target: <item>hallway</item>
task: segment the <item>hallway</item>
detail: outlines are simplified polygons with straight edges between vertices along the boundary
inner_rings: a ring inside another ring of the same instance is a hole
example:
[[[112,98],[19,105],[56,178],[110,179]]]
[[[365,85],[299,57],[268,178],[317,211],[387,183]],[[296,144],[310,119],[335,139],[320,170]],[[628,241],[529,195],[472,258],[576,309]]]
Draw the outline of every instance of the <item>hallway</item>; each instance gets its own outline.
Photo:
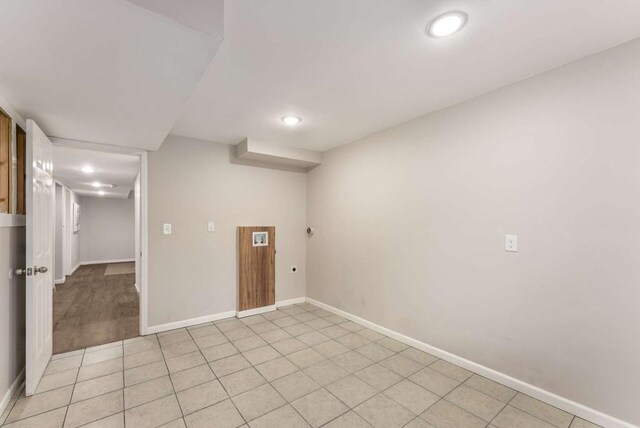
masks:
[[[53,300],[53,354],[66,352],[135,337],[139,335],[139,300],[135,285],[135,274],[132,270],[133,263],[118,263],[114,264],[101,264],[80,266],[72,275],[67,277],[65,283],[57,285]]]

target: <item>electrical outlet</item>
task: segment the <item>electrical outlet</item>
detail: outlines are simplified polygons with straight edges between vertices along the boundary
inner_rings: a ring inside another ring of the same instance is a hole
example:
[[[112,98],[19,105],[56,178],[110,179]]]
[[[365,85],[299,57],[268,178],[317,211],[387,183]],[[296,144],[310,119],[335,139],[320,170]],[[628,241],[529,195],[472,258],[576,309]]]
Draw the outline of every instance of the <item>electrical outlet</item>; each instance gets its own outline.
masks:
[[[517,239],[518,239],[517,235],[506,235],[505,238],[505,251],[512,252],[517,252],[518,250],[518,243]]]
[[[210,221],[209,223],[208,221],[207,228],[208,232],[214,232],[215,230],[215,223],[214,221]]]
[[[298,269],[296,265],[291,265],[290,268],[290,272],[292,273],[296,273]]]
[[[172,225],[167,223],[168,224],[163,224],[163,234],[166,235],[171,235],[172,233]]]

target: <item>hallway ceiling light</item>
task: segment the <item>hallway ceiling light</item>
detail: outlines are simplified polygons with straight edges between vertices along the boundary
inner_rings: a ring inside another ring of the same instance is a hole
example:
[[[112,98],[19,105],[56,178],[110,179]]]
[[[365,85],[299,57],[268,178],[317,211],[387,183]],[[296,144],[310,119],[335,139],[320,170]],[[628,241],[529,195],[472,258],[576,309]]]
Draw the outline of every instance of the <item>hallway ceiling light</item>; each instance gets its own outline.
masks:
[[[92,166],[88,165],[86,165],[81,168],[81,171],[87,174],[90,174],[95,172],[95,170]]]
[[[464,12],[456,11],[452,11],[441,15],[433,19],[430,24],[427,31],[430,36],[437,38],[447,37],[457,32],[465,26],[467,20],[467,16]]]
[[[98,195],[102,196],[105,195],[105,192],[101,190],[99,192],[98,190]]]
[[[290,126],[294,126],[299,124],[302,120],[300,117],[293,115],[289,115],[282,117],[282,121],[285,125]]]
[[[91,183],[91,186],[95,188],[109,188],[111,189],[117,186],[114,185],[112,184],[107,184],[101,183],[97,181],[95,181]]]

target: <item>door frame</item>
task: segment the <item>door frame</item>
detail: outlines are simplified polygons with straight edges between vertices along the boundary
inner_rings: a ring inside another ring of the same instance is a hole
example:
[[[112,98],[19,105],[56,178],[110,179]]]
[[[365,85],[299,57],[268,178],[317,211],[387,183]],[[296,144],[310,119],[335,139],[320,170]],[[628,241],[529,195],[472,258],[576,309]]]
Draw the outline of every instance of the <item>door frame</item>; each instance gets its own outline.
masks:
[[[72,224],[72,212],[70,204],[71,200],[71,190],[67,186],[63,186],[63,190],[65,201],[64,213],[65,217],[65,232],[63,248],[65,255],[63,259],[65,263],[64,265],[65,277],[73,273],[74,266],[72,266],[71,244],[73,231]]]
[[[61,197],[59,202],[56,194],[55,199],[54,219],[57,214],[57,205],[60,201],[62,205],[62,225],[61,238],[62,242],[61,249],[61,255],[62,278],[55,278],[55,272],[54,275],[54,290],[56,285],[64,283],[67,275],[67,265],[70,254],[68,246],[69,242],[67,234],[67,187],[62,183],[57,180],[54,180],[55,184],[61,186]],[[54,264],[56,263],[57,251],[57,244],[54,238]]]
[[[145,151],[140,154],[140,220],[140,270],[140,275],[141,281],[139,299],[140,306],[139,315],[139,321],[140,325],[139,330],[141,336],[148,335],[148,240],[148,153]]]
[[[115,153],[139,156],[140,190],[140,248],[141,252],[140,261],[140,266],[136,266],[136,270],[140,269],[140,277],[141,281],[139,295],[139,334],[143,336],[148,334],[148,152],[143,150],[72,140],[51,137],[50,139],[54,146],[59,146],[110,153]]]

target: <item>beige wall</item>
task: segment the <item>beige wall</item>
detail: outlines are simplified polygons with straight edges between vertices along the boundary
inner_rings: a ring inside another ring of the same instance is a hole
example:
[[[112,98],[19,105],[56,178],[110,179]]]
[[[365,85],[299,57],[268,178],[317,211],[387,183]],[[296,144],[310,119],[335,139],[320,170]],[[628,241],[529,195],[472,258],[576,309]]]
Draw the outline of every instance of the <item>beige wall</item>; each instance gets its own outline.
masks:
[[[0,227],[0,399],[1,401],[24,366],[25,362],[25,276],[14,276],[10,280],[7,274],[9,270],[25,266],[25,227]]]
[[[322,165],[308,175],[308,222],[316,231],[308,246],[308,296],[619,418],[639,424],[640,416],[640,237],[640,39],[436,113],[431,114],[325,153]],[[519,234],[519,253],[504,252],[504,234]]]
[[[81,207],[80,236],[80,250],[81,262],[86,263],[120,260],[133,260],[135,255],[135,221],[134,198],[122,199],[80,196],[79,201]]]
[[[159,151],[149,153],[148,192],[148,243],[149,251],[148,324],[153,326],[236,310],[236,227],[243,225],[272,225],[276,227],[276,300],[283,300],[305,296],[306,196],[306,175],[302,173],[234,164],[231,155],[233,147],[181,137],[169,136]],[[162,223],[172,223],[173,235],[162,235]],[[207,221],[216,221],[216,232],[207,233]],[[289,266],[295,264],[299,268],[296,274],[289,273]]]

